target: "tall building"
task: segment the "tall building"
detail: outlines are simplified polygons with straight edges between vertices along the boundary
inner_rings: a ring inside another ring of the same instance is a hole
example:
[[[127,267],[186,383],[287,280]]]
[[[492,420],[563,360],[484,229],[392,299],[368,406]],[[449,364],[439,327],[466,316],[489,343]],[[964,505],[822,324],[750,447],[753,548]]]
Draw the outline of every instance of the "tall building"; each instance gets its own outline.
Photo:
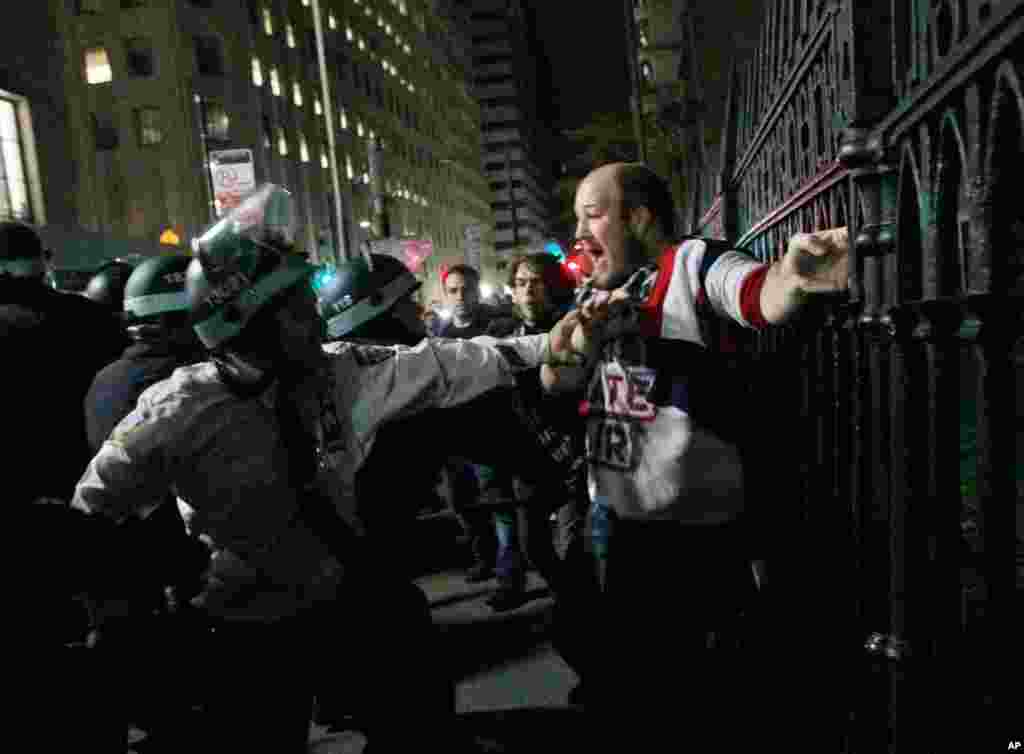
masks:
[[[551,152],[553,139],[543,113],[541,81],[549,75],[543,68],[544,56],[538,48],[531,9],[521,0],[460,0],[470,13],[475,92],[482,108],[483,166],[492,191],[491,204],[494,211],[494,246],[498,254],[507,254],[514,248],[537,248],[551,233],[552,207],[552,187]]]
[[[471,94],[467,29],[452,5],[424,0],[174,0],[53,0],[27,5],[0,33],[6,57],[0,68],[2,101],[31,116],[32,132],[21,131],[22,144],[35,140],[35,157],[22,148],[25,194],[33,220],[117,238],[178,241],[181,248],[214,218],[216,190],[206,166],[213,150],[251,149],[255,182],[275,181],[289,188],[295,196],[301,240],[317,259],[354,253],[376,233],[373,188],[378,188],[389,214],[392,235],[431,239],[434,253],[420,271],[427,277],[443,260],[460,258],[465,226],[491,223],[490,190],[480,168],[480,107]],[[324,59],[319,58],[314,9],[320,12]],[[339,178],[341,214],[335,211],[333,171]],[[377,142],[380,158],[371,165],[370,150]]]
[[[721,131],[732,65],[743,62],[756,46],[763,10],[762,5],[739,0],[625,0],[633,94],[634,124],[642,158],[670,182],[680,213],[680,229],[689,232],[696,228],[701,212],[706,209],[720,187],[706,177],[720,171]]]

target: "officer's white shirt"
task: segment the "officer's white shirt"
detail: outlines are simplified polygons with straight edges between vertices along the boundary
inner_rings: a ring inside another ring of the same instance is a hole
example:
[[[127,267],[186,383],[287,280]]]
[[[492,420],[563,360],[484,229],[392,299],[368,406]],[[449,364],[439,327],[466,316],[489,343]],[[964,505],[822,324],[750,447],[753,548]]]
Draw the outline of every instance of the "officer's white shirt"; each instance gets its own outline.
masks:
[[[261,400],[240,400],[223,384],[212,362],[178,368],[171,377],[149,388],[140,397],[135,410],[120,423],[87,468],[76,489],[72,505],[82,511],[104,514],[116,520],[148,513],[164,500],[169,487],[194,510],[191,529],[209,536],[217,544],[213,584],[203,597],[210,612],[236,618],[274,619],[320,600],[333,598],[342,570],[317,537],[297,518],[299,492],[289,485],[287,460],[273,408],[274,389]],[[426,340],[411,349],[340,345],[329,347],[323,374],[309,379],[301,392],[324,454],[320,477],[343,514],[352,506],[352,478],[370,452],[377,429],[384,422],[428,408],[450,406],[468,401],[498,386],[514,384],[514,372],[539,365],[547,336],[542,335],[515,339],[466,341]]]

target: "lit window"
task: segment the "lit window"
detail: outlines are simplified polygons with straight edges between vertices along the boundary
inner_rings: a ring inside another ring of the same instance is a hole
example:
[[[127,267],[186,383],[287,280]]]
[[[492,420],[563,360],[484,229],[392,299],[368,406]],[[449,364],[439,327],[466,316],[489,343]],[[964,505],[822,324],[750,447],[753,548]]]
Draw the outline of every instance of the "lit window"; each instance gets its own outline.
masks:
[[[354,4],[358,6],[361,5],[361,0],[353,0]]]
[[[323,113],[322,107],[319,98],[314,98],[314,111],[316,115],[322,115]]]
[[[286,27],[286,36],[287,46],[292,49],[296,49],[296,42],[293,25],[289,24]]]
[[[346,164],[346,175],[349,180],[354,180],[354,173],[352,161],[350,156],[346,156],[345,160]]]
[[[647,36],[644,32],[640,32],[639,38],[640,46],[645,48],[648,44]]]
[[[22,155],[17,108],[14,102],[6,99],[0,99],[0,159],[5,179],[0,184],[0,207],[7,214],[16,219],[31,220],[32,216],[28,186]]]
[[[388,60],[386,59],[382,59],[381,64],[382,68],[386,71],[384,72],[390,72],[390,64]]]
[[[281,96],[281,91],[280,82],[277,69],[275,68],[271,68],[270,73],[270,80],[273,96]]]
[[[411,50],[410,46],[407,42],[404,46],[404,50],[407,54],[411,54]]]
[[[411,81],[409,84],[409,91],[414,93],[416,91],[415,86]]]
[[[303,101],[300,84],[296,82],[297,83],[293,83],[293,104],[298,107],[300,107],[303,105]]]
[[[278,151],[281,156],[288,156],[288,144],[284,134],[283,130],[279,130],[278,143]]]
[[[153,146],[158,145],[163,142],[164,137],[161,125],[160,112],[158,108],[141,108],[136,110],[136,121],[139,143],[140,146]]]
[[[360,138],[364,136],[364,130],[363,125],[361,121],[357,121],[357,134]]]
[[[361,51],[365,51],[366,47],[363,38],[360,37],[358,40],[358,46]]]
[[[389,24],[385,24],[385,29],[386,33],[389,37],[392,36],[392,28],[390,24],[388,23]]]
[[[265,34],[269,36],[273,34],[273,21],[271,12],[269,8],[263,6],[262,11],[263,27]]]
[[[398,2],[400,12],[403,16],[407,14],[407,8],[405,0],[399,0],[399,4]]]
[[[97,84],[112,82],[112,68],[110,64],[107,52],[105,48],[100,47],[87,49],[85,53],[85,59],[86,79],[88,84]]]
[[[370,129],[369,136],[370,141],[371,141],[375,140],[376,136],[375,131],[371,130]]]
[[[301,3],[303,7],[309,7],[310,3],[310,0],[301,0]]]
[[[365,9],[365,16],[372,18],[373,12],[372,14],[372,9],[371,9],[368,4]]]
[[[346,25],[345,34],[347,42],[352,42],[354,39],[354,35],[351,27]]]
[[[300,159],[303,163],[307,163],[310,161],[310,157],[308,147],[306,140],[304,136],[300,136]]]
[[[384,28],[384,22],[383,18],[379,13],[377,16],[377,24],[379,28]]]
[[[326,152],[321,151],[320,158],[320,164],[323,169],[329,169],[329,161]]]
[[[348,126],[347,112],[346,112],[345,108],[341,108],[340,115],[340,121],[342,130],[347,130]]]
[[[252,60],[252,81],[255,86],[262,87],[264,80],[263,82],[262,68],[259,59],[254,57]]]
[[[337,23],[336,18],[332,12],[328,17],[328,25],[331,30],[337,30]]]
[[[368,185],[370,181],[369,173],[364,171],[362,177],[363,183]]]

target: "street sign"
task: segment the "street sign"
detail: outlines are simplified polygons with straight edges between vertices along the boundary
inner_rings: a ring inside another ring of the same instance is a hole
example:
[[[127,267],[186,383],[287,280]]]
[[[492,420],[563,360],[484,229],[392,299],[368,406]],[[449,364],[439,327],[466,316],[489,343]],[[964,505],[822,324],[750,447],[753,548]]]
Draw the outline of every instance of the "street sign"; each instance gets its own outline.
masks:
[[[256,187],[252,151],[248,149],[214,150],[209,153],[211,177],[214,193],[215,214],[220,217],[240,203],[242,198]]]

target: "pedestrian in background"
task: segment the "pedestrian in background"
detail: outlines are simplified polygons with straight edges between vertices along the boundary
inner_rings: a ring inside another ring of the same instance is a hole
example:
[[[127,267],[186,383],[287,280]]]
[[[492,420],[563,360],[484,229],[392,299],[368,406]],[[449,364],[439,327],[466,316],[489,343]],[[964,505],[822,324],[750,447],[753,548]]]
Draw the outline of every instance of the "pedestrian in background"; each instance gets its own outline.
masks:
[[[446,467],[450,504],[469,545],[472,561],[465,575],[467,581],[474,584],[493,578],[497,546],[490,509],[480,508],[484,496],[511,498],[511,489],[500,489],[492,467],[473,463],[453,455]],[[444,338],[471,338],[486,334],[489,325],[488,310],[481,304],[479,272],[468,265],[455,265],[442,276],[442,287],[450,316],[442,325],[438,334]]]

